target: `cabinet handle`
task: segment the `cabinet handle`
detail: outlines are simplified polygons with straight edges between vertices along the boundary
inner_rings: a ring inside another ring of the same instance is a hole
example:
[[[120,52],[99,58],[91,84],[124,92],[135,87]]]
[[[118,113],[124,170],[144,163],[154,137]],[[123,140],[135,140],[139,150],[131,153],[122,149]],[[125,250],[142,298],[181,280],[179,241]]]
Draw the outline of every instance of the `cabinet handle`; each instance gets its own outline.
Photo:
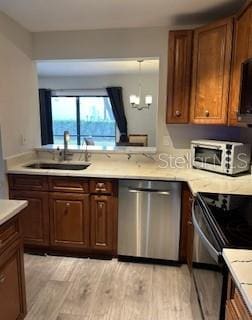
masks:
[[[181,112],[178,110],[176,110],[175,113],[176,117],[180,117],[181,116]]]
[[[208,117],[209,117],[210,114],[208,110],[205,111],[205,116]]]
[[[106,191],[106,188],[104,183],[98,183],[97,182],[95,191],[104,192]]]
[[[5,282],[6,278],[3,273],[1,276],[0,274],[0,284],[3,284]]]

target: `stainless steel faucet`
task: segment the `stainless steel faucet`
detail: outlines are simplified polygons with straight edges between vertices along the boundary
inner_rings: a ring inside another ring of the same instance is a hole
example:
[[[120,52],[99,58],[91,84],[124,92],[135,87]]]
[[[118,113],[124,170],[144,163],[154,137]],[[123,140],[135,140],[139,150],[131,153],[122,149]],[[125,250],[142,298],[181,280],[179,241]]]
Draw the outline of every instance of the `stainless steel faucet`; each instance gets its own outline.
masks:
[[[91,157],[91,156],[88,151],[88,146],[86,143],[85,152],[85,162],[88,162],[90,157]]]
[[[70,136],[69,131],[64,131],[64,145],[63,158],[64,162],[66,160],[71,160],[73,155],[73,154],[68,151],[68,146],[70,138]]]

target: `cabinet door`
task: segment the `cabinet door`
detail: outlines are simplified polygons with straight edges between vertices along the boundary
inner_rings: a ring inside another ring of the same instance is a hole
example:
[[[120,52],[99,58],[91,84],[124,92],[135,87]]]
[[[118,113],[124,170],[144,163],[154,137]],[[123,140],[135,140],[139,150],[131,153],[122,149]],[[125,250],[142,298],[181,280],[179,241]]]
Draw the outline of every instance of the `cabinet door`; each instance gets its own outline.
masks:
[[[49,245],[49,217],[48,196],[48,192],[32,191],[10,191],[10,195],[11,199],[24,200],[28,200],[28,206],[22,211],[21,218],[21,224],[24,235],[24,245],[35,245],[44,246]]]
[[[229,113],[229,125],[237,125],[237,114],[239,106],[240,87],[241,73],[241,66],[243,62],[249,58],[252,58],[252,2],[235,18],[235,28],[233,60],[232,66],[231,83],[230,90]]]
[[[192,42],[193,30],[181,30],[179,31],[170,31],[169,36],[168,59],[168,75],[167,98],[167,110],[166,123],[187,123],[189,119],[190,91],[191,77],[191,71],[192,49]]]
[[[188,249],[188,245],[189,237],[188,230],[189,232],[188,225],[189,221],[191,221],[191,216],[192,214],[191,209],[193,196],[187,184],[184,183],[182,187],[182,195],[181,216],[181,221],[180,242],[180,262],[185,263],[188,259],[188,253],[189,255]]]
[[[114,200],[113,196],[101,195],[92,195],[91,198],[91,248],[104,251],[112,251],[115,246],[115,230],[116,228]]]
[[[16,246],[6,250],[6,251],[0,258],[0,318],[6,320],[23,319],[26,312],[25,296],[24,283],[24,275],[22,259],[23,259],[23,252],[20,245]]]
[[[89,195],[83,194],[55,193],[50,194],[50,213],[51,235],[51,244],[55,246],[71,247],[72,248],[85,248],[89,247]]]
[[[227,113],[230,76],[231,56],[232,40],[233,22],[233,18],[229,18],[202,28],[196,29],[194,35],[194,46],[192,80],[191,107],[191,122],[197,124],[226,124],[227,120]]]

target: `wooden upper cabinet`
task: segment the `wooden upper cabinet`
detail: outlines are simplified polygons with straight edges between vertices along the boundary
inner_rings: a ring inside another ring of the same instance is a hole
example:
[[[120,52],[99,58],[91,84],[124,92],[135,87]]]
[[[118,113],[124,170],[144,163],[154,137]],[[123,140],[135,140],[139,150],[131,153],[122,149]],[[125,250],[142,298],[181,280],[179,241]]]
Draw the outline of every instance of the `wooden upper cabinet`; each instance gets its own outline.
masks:
[[[230,95],[229,108],[229,125],[237,125],[237,114],[239,106],[240,89],[241,71],[241,64],[249,58],[252,58],[252,1],[235,17],[234,36],[234,44],[233,59],[231,75]]]
[[[191,122],[195,124],[226,124],[227,120],[228,100],[230,80],[231,53],[232,47],[233,18],[228,18],[195,30],[194,35],[193,61],[192,78],[191,105]]]
[[[170,31],[169,36],[168,61],[168,75],[167,98],[167,106],[166,123],[187,123],[189,120],[190,92],[191,76],[192,44],[193,32],[192,30],[180,30],[178,31]]]

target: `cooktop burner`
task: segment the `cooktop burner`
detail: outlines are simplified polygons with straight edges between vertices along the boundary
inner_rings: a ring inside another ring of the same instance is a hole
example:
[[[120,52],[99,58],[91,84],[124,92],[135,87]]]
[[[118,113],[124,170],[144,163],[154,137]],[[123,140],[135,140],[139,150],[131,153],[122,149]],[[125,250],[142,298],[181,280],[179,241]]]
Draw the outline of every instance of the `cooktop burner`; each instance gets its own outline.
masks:
[[[252,249],[252,196],[223,194],[207,193],[199,193],[199,198],[206,209],[209,223],[213,231],[218,237],[223,247],[249,248]]]

